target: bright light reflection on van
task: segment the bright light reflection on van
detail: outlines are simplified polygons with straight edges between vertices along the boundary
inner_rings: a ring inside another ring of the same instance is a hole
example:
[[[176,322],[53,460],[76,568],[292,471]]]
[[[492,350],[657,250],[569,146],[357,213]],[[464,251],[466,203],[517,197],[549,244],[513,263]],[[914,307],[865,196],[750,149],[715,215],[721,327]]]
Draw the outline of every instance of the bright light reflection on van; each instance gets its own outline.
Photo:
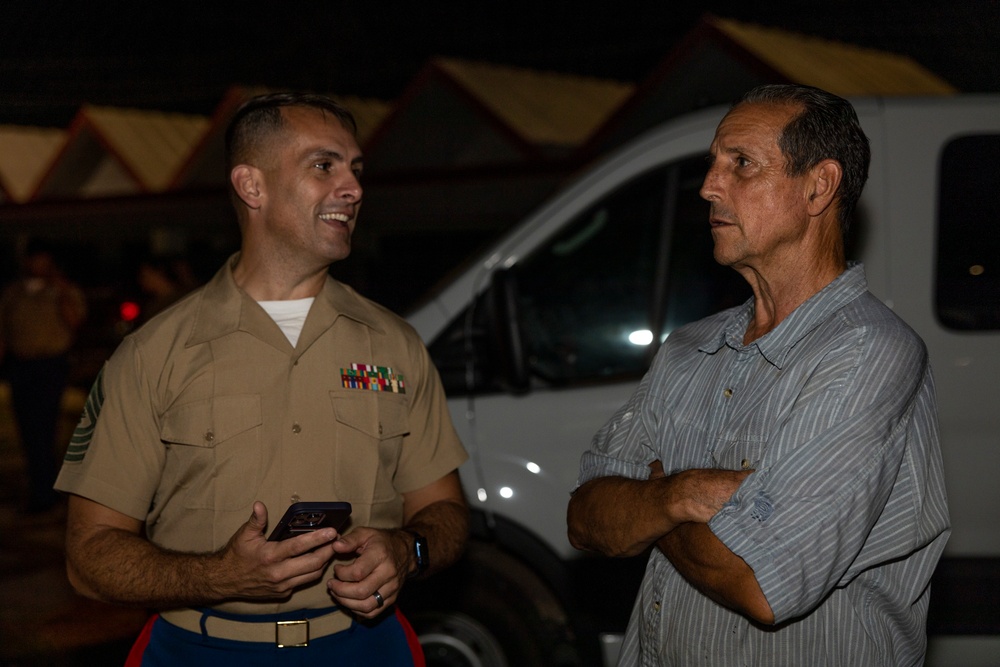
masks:
[[[647,330],[639,330],[630,333],[628,338],[630,343],[637,346],[648,346],[653,340],[653,335],[651,331]]]
[[[540,466],[536,463],[533,462],[529,462],[525,465],[528,471],[534,474],[538,474],[541,470]]]
[[[479,488],[477,491],[477,497],[480,502],[486,502],[487,498],[487,491],[483,488]]]
[[[510,499],[514,494],[513,490],[509,487],[503,487],[499,490],[500,496],[506,499]]]

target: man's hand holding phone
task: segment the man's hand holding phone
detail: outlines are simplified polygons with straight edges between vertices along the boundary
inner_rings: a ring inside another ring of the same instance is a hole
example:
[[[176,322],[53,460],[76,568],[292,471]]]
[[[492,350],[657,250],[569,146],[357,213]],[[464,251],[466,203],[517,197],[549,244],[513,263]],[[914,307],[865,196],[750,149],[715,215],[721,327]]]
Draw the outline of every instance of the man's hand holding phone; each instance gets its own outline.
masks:
[[[349,502],[297,502],[290,506],[269,536],[267,541],[281,541],[295,536],[325,528],[334,528],[338,533],[342,532],[350,519],[352,508]]]
[[[285,518],[293,519],[303,511],[312,515],[302,517],[296,528],[280,539],[265,538],[265,530],[268,524],[268,513],[264,503],[254,502],[253,513],[248,521],[237,531],[228,544],[218,555],[222,561],[214,579],[219,592],[225,599],[284,599],[296,588],[313,583],[321,578],[335,554],[332,544],[339,538],[338,529],[327,523],[326,518],[318,522],[313,508],[300,508],[286,512]],[[283,536],[286,530],[276,525],[271,537]],[[329,520],[339,517],[346,520],[340,511],[331,513]]]

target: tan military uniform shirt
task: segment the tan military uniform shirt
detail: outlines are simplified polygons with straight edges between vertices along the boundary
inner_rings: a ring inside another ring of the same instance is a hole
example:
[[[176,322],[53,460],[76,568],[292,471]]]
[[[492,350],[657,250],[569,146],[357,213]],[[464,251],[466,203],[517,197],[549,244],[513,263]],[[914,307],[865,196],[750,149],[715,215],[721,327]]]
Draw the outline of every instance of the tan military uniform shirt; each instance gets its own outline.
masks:
[[[0,342],[5,344],[7,352],[21,359],[42,359],[55,357],[64,354],[73,346],[76,330],[67,323],[62,314],[63,302],[68,301],[67,307],[79,313],[81,317],[86,313],[86,302],[82,291],[74,285],[65,283],[58,286],[45,283],[38,279],[25,279],[10,285],[0,298]]]
[[[295,349],[273,321],[232,279],[232,260],[209,283],[127,338],[107,363],[91,394],[55,487],[85,497],[146,522],[148,539],[163,547],[190,553],[218,550],[250,516],[255,499],[267,504],[271,529],[290,503],[297,501],[347,501],[353,504],[352,526],[399,527],[402,521],[402,494],[426,486],[456,469],[467,457],[450,420],[439,376],[417,334],[400,318],[331,278],[314,301]],[[281,604],[229,603],[219,608],[238,613],[265,613],[332,606],[325,582],[329,575]]]

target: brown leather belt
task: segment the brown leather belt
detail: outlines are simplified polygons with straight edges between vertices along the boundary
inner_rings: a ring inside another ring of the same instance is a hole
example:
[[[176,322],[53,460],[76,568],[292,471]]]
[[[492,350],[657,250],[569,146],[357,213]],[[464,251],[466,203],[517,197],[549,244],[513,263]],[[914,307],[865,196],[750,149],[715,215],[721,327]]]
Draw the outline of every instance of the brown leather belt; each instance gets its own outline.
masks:
[[[182,629],[210,637],[237,641],[274,643],[278,648],[297,647],[307,646],[310,639],[318,639],[348,629],[352,622],[352,617],[339,609],[324,615],[308,619],[281,621],[241,621],[223,618],[188,608],[164,611],[159,614],[167,622]]]

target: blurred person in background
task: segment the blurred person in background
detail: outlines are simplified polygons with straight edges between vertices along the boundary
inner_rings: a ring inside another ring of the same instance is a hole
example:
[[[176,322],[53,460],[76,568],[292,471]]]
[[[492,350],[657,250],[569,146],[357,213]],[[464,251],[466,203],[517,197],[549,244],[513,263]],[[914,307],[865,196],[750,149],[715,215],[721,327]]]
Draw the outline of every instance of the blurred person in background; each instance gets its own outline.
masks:
[[[57,470],[55,444],[62,398],[68,381],[70,352],[87,312],[85,297],[81,289],[67,279],[58,264],[54,246],[38,239],[28,242],[22,261],[22,277],[7,287],[0,298],[0,357],[4,360],[5,372],[11,388],[12,408],[25,456],[28,481],[28,495],[25,512],[32,515],[47,512],[57,507],[60,497],[53,489]]]
[[[137,281],[144,298],[140,315],[139,324],[144,323],[154,316],[171,305],[195,287],[188,268],[182,258],[177,258],[158,256],[148,256],[141,261],[137,270]]]

